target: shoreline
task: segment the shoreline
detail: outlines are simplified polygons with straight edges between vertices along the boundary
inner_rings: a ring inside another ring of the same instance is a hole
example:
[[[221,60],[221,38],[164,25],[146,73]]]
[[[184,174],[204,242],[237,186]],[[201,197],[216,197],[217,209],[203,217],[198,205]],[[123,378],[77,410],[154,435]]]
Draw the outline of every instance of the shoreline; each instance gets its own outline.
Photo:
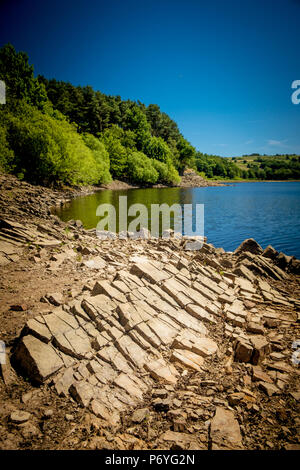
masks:
[[[50,207],[63,193],[21,182],[13,177],[0,177],[0,199],[2,212],[0,218],[0,338],[6,344],[6,366],[0,365],[0,414],[3,424],[0,430],[0,446],[4,449],[155,449],[207,449],[220,447],[231,449],[290,449],[298,447],[296,406],[299,399],[299,368],[291,360],[293,350],[291,346],[299,333],[300,287],[300,261],[275,251],[270,246],[264,250],[252,239],[246,240],[232,254],[205,242],[200,248],[198,239],[99,240],[92,231],[85,230],[79,220],[70,226],[51,214]],[[283,432],[286,427],[293,430],[292,434]],[[233,430],[232,438],[228,438],[228,429]]]

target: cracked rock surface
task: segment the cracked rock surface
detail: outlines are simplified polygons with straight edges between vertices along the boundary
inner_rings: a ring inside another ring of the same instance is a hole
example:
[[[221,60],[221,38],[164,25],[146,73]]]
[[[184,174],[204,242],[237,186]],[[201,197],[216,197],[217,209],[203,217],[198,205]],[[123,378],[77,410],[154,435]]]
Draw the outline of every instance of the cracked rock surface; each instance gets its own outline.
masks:
[[[41,209],[28,204],[23,215],[17,203],[5,206],[5,213],[0,222],[0,249],[2,246],[0,333],[6,344],[6,364],[1,365],[0,447],[4,449],[17,448],[52,449],[294,449],[299,446],[300,432],[299,407],[299,261],[292,257],[286,257],[270,247],[264,250],[252,239],[247,240],[232,254],[206,243],[199,247],[199,241],[186,239],[117,239],[99,240],[93,231],[84,229],[78,220],[68,225],[44,212],[56,194],[43,188],[40,193]],[[36,190],[25,183],[24,187],[12,177],[2,182],[2,195],[15,190],[20,201]],[[26,213],[33,206],[36,213]],[[190,250],[195,241],[197,250]]]

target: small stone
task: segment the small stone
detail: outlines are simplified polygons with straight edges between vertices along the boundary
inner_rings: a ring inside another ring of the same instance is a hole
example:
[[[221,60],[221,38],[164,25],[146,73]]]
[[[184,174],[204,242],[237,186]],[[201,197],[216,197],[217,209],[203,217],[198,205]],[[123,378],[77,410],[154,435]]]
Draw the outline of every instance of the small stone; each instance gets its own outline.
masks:
[[[251,343],[254,349],[253,354],[251,360],[252,364],[256,365],[262,362],[270,351],[270,346],[267,340],[262,336],[252,336],[251,339]]]
[[[273,381],[269,375],[265,372],[262,370],[260,366],[253,366],[252,373],[252,379],[254,382],[259,381],[261,381],[269,383],[273,383]]]
[[[153,406],[156,411],[168,411],[170,407],[170,401],[167,399],[162,399],[158,398],[153,401]]]
[[[65,417],[66,421],[73,421],[74,419],[74,415],[70,414],[66,414]]]
[[[31,414],[25,411],[19,410],[12,412],[10,416],[10,420],[14,423],[19,424],[23,423],[29,420],[31,416]]]
[[[10,310],[17,311],[26,311],[28,309],[27,305],[23,304],[18,304],[16,305],[12,305],[10,306]]]
[[[48,409],[47,411],[46,409],[43,415],[45,419],[48,419],[52,417],[54,413],[52,409]]]
[[[48,294],[45,296],[48,301],[53,305],[55,306],[59,306],[63,304],[63,298],[61,294],[59,293],[50,293],[52,294]]]
[[[241,392],[235,392],[237,393],[230,394],[228,397],[228,403],[231,405],[235,405],[241,402],[245,396],[245,394]]]
[[[24,439],[31,439],[33,438],[41,435],[41,433],[37,426],[30,422],[26,422],[21,424],[18,426],[20,432]]]
[[[23,394],[22,395],[21,399],[22,403],[26,404],[29,400],[31,400],[33,396],[33,392],[31,391]]]
[[[175,432],[184,432],[187,424],[185,419],[183,418],[176,418],[178,419],[174,419],[173,424],[173,428]]]
[[[215,415],[211,422],[210,435],[212,443],[212,450],[224,450],[231,449],[229,450],[243,449],[242,439],[240,429],[238,422],[235,418],[233,412],[222,407],[217,407]]]
[[[259,384],[259,388],[263,390],[269,397],[275,394],[277,394],[279,393],[279,389],[274,385],[269,383],[264,382],[260,382]]]
[[[264,335],[264,330],[263,326],[258,323],[254,322],[249,322],[247,326],[247,331],[253,333],[257,334]]]
[[[167,390],[163,389],[155,389],[154,391],[153,389],[152,396],[154,398],[159,398],[164,399],[162,398],[167,398],[168,394]]]
[[[135,410],[131,418],[134,423],[141,423],[149,414],[149,409],[147,408],[143,408],[141,409]]]
[[[300,401],[300,391],[298,392],[290,392],[290,396],[296,400],[296,401]]]
[[[87,407],[89,404],[94,394],[92,385],[91,385],[87,382],[83,381],[79,381],[71,385],[69,391],[73,398],[83,407]]]

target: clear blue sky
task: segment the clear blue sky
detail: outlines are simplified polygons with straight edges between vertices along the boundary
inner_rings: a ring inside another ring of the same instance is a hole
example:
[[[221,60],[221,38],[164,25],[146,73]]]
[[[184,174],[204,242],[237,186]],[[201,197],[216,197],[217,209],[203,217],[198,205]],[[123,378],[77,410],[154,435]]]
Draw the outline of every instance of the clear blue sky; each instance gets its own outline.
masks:
[[[11,42],[17,50],[26,50],[35,68],[35,73],[81,85],[90,85],[106,94],[119,95],[124,99],[140,100],[146,104],[155,103],[175,120],[185,137],[201,151],[226,156],[256,152],[265,153],[300,153],[300,106],[291,103],[291,82],[300,78],[300,0],[294,0],[148,0],[42,0],[0,0],[0,45]]]

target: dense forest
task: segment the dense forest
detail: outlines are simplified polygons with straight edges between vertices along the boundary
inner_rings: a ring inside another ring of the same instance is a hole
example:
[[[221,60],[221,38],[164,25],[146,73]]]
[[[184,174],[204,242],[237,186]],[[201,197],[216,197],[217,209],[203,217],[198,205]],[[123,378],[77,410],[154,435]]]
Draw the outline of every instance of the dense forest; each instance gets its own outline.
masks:
[[[0,79],[6,83],[6,105],[1,105],[0,124],[0,170],[15,173],[20,178],[34,183],[51,184],[63,183],[73,185],[109,183],[112,179],[120,179],[137,184],[150,185],[161,183],[170,185],[178,183],[185,168],[193,168],[206,178],[300,179],[299,156],[283,159],[267,157],[258,162],[250,161],[246,166],[240,165],[238,160],[209,155],[198,152],[181,134],[176,123],[155,104],[145,105],[139,101],[122,100],[120,96],[108,96],[88,86],[82,87],[53,79],[49,80],[42,76],[35,77],[33,68],[25,52],[16,52],[13,46],[9,44],[0,49]]]
[[[79,184],[96,184],[109,182],[112,178],[127,180],[134,183],[147,184],[163,183],[168,184],[178,183],[180,179],[179,174],[187,167],[195,167],[196,150],[180,133],[175,122],[156,105],[146,106],[140,102],[124,101],[118,96],[108,96],[93,90],[90,86],[82,87],[47,79],[41,76],[34,77],[33,67],[28,63],[28,56],[22,52],[17,53],[12,45],[6,45],[0,51],[0,79],[5,81],[7,92],[7,104],[2,106],[0,118],[0,165],[3,170],[12,172],[28,181],[46,184],[61,182],[74,185]]]

